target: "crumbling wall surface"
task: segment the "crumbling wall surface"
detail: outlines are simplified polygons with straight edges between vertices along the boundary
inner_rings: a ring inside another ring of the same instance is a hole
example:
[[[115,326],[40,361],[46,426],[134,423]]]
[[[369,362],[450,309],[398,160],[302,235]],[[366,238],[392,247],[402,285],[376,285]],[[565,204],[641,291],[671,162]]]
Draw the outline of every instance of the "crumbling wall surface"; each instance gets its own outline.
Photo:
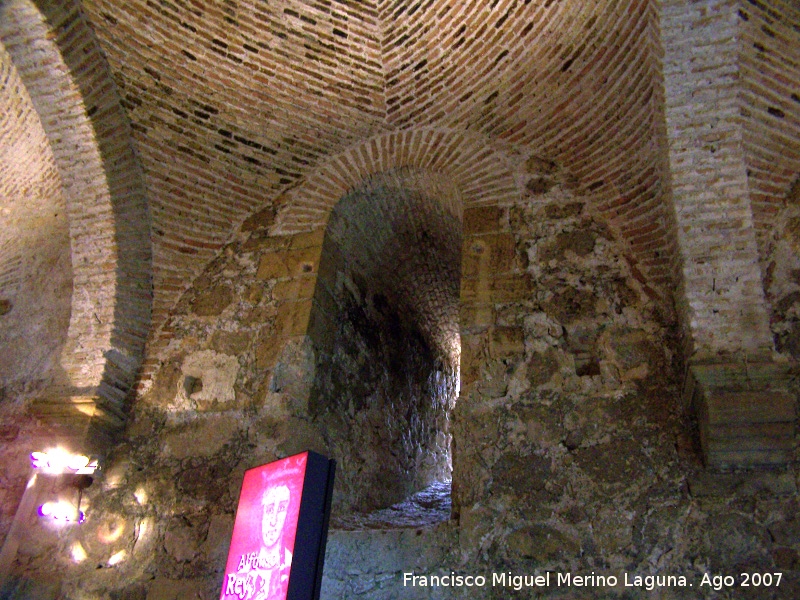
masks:
[[[592,215],[582,199],[558,187],[539,186],[518,205],[466,211],[462,287],[462,392],[454,411],[454,500],[458,518],[435,528],[416,532],[334,532],[329,543],[323,598],[415,599],[602,598],[795,598],[800,592],[797,473],[794,469],[722,473],[702,467],[696,433],[679,403],[682,373],[677,367],[674,315],[649,289],[613,230]],[[486,586],[424,587],[419,576],[449,576],[486,576]],[[557,585],[557,574],[616,576],[617,587]],[[782,573],[780,588],[741,587],[742,573]],[[550,587],[513,587],[512,575],[542,575],[551,572]],[[686,585],[647,589],[646,576],[684,576]],[[705,576],[733,575],[734,586],[702,585]]]
[[[795,360],[800,359],[800,178],[798,178],[784,200],[784,207],[778,214],[767,242],[768,256],[764,277],[766,296],[771,305],[770,321],[776,349],[785,355]]]
[[[450,479],[448,415],[455,398],[455,371],[439,359],[437,368],[436,350],[431,348],[402,311],[368,280],[356,278],[357,282],[341,288],[336,300],[340,311],[330,344],[318,357],[310,411],[326,442],[328,453],[339,460],[335,513],[363,512],[391,506],[434,482]],[[340,275],[350,278],[353,274],[339,271]]]
[[[103,462],[103,468],[81,499],[87,518],[85,524],[57,527],[31,514],[25,541],[18,550],[12,576],[0,598],[162,598],[217,597],[239,491],[245,469],[306,449],[325,451],[317,432],[304,419],[314,362],[306,330],[322,235],[314,232],[275,238],[267,233],[274,211],[268,210],[253,215],[243,226],[239,238],[217,257],[184,295],[166,325],[169,345],[148,359],[157,364],[156,375],[137,400],[123,441]],[[40,501],[57,496],[77,501],[77,488],[48,489]]]
[[[546,598],[783,599],[800,597],[800,504],[796,469],[722,473],[703,469],[691,424],[679,405],[680,370],[676,366],[673,313],[648,288],[615,232],[593,214],[582,198],[556,185],[545,185],[513,205],[465,211],[461,293],[462,391],[453,413],[453,520],[431,528],[387,531],[333,531],[329,541],[322,597],[328,600],[423,598]],[[104,471],[84,494],[87,522],[57,531],[33,517],[27,542],[20,547],[12,579],[0,596],[41,600],[103,598],[134,600],[218,597],[239,486],[246,468],[307,448],[324,450],[324,440],[307,413],[316,358],[307,331],[310,299],[322,245],[322,235],[275,239],[256,227],[216,260],[183,300],[171,323],[173,337],[152,385],[137,403],[124,443],[106,460]],[[618,577],[617,588],[566,585],[515,590],[512,583],[492,585],[493,574],[534,575],[550,572]],[[406,575],[443,575],[486,576],[484,587],[411,587]],[[654,574],[686,577],[686,587],[624,587],[625,574],[630,582]],[[740,573],[783,573],[780,588],[742,588]],[[716,590],[702,583],[704,575],[733,575],[737,586]]]
[[[458,390],[458,282],[460,245],[460,222],[436,201],[395,186],[373,185],[344,197],[331,214],[324,243],[310,327],[317,363],[308,413],[326,441],[328,454],[339,460],[333,518],[389,507],[431,484],[451,479],[449,417]]]
[[[465,214],[464,266],[462,279],[462,391],[454,414],[454,504],[459,515],[460,568],[481,564],[514,572],[553,571],[684,575],[695,588],[666,590],[664,598],[713,596],[708,588],[697,590],[704,573],[784,571],[782,590],[730,590],[731,597],[794,597],[798,590],[797,538],[784,534],[796,528],[797,478],[794,470],[725,474],[704,471],[694,441],[696,437],[678,402],[682,375],[676,367],[673,313],[645,287],[644,280],[613,231],[590,214],[580,199],[555,186],[514,206]],[[562,597],[597,597],[597,590],[561,590]],[[482,272],[481,263],[507,266]]]

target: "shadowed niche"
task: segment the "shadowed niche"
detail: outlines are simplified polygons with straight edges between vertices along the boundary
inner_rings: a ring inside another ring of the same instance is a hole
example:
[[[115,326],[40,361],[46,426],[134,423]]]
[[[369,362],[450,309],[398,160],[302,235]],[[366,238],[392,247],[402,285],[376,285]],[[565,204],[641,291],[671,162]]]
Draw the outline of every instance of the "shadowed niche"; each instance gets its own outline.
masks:
[[[316,358],[315,381],[309,405],[311,416],[321,427],[330,454],[339,462],[332,525],[349,528],[405,526],[417,526],[449,518],[450,446],[450,413],[458,394],[460,343],[458,331],[458,299],[460,274],[461,220],[440,202],[429,198],[424,193],[399,186],[396,180],[377,177],[341,200],[332,212],[324,241],[310,327]]]

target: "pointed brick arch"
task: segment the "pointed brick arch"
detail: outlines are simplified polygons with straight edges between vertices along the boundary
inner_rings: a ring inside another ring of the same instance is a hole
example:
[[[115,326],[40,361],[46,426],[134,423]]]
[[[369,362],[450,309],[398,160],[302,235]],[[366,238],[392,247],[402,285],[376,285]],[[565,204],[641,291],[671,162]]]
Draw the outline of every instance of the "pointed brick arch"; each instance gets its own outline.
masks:
[[[139,369],[150,322],[151,276],[150,223],[141,171],[130,142],[130,129],[104,58],[77,2],[54,3],[13,0],[0,5],[0,37],[21,77],[46,132],[63,186],[69,222],[73,275],[73,297],[67,344],[60,360],[68,381],[42,403],[43,414],[54,418],[55,424],[78,413],[95,415],[95,423],[116,426],[122,425],[125,401]]]
[[[462,209],[484,206],[508,204],[519,197],[520,189],[514,175],[514,167],[508,157],[491,146],[483,136],[461,131],[427,128],[383,134],[362,142],[331,158],[299,185],[283,195],[279,214],[272,232],[285,235],[315,229],[324,225],[331,209],[347,192],[355,188],[365,179],[372,175],[399,169],[407,169],[440,174],[458,187],[463,204]]]

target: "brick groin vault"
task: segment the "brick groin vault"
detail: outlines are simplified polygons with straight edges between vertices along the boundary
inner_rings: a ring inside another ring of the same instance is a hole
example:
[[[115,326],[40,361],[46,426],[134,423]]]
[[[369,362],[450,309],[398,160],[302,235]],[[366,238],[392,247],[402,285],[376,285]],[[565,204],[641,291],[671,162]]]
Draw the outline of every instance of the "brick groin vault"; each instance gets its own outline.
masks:
[[[490,0],[340,0],[300,1],[0,0],[0,591],[2,599],[218,598],[244,470],[310,448],[339,462],[322,598],[652,598],[645,576],[664,598],[800,598],[797,443],[797,368],[800,340],[800,8],[790,0]],[[58,448],[99,461],[91,480],[34,471],[29,454]],[[492,573],[595,575],[586,585],[492,584]],[[36,514],[41,503],[79,501],[85,522],[61,524]],[[423,586],[415,576],[487,576],[489,584]],[[703,582],[712,575],[733,576],[732,586]],[[742,573],[759,574],[759,586],[742,587]]]

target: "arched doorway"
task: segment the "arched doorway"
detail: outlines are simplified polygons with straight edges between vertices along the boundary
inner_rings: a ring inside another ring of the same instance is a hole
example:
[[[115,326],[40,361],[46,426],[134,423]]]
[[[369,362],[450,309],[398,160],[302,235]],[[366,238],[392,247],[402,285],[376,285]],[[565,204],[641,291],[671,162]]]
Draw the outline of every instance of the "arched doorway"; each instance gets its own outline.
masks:
[[[324,436],[330,454],[339,460],[337,492],[334,498],[334,516],[341,526],[355,526],[361,523],[382,526],[422,524],[449,516],[449,485],[451,473],[449,417],[458,395],[460,346],[458,324],[461,241],[461,218],[451,207],[460,203],[431,197],[425,190],[425,175],[399,171],[374,176],[341,199],[330,215],[323,244],[309,330],[317,363],[308,411]],[[395,505],[394,509],[370,519],[362,516]],[[425,507],[439,510],[439,516],[421,515]],[[425,501],[407,501],[417,493],[423,493]]]

